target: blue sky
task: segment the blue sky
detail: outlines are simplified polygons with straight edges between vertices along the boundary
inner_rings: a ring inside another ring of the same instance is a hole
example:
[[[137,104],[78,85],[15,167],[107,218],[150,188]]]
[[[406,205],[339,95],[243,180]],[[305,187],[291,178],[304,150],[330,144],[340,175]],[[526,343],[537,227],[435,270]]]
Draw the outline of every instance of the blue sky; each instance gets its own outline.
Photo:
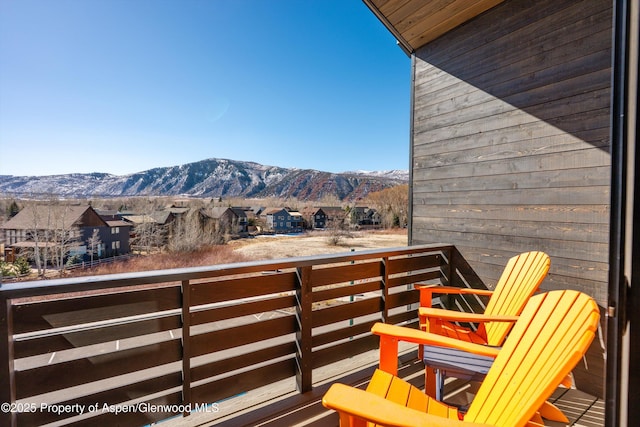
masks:
[[[121,175],[157,167],[177,165],[213,157],[252,161],[269,165],[330,171],[408,169],[409,134],[410,60],[396,44],[394,38],[360,0],[0,0],[0,175],[43,175],[80,172],[104,172]]]

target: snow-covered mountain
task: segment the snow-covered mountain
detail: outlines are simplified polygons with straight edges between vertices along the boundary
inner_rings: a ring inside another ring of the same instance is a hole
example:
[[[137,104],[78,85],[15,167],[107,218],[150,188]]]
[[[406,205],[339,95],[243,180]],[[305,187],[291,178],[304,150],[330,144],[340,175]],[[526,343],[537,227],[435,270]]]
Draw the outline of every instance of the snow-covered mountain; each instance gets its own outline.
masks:
[[[327,195],[334,195],[342,200],[351,200],[366,196],[370,192],[406,183],[408,179],[408,171],[356,172],[332,173],[306,169],[296,169],[267,166],[252,162],[213,158],[178,166],[157,168],[122,176],[100,173],[21,177],[0,175],[0,193],[5,195],[28,196],[54,195],[69,198],[134,196],[158,196],[187,195],[197,197],[295,197],[301,200],[318,200]]]
[[[392,179],[399,180],[407,182],[409,179],[409,170],[396,170],[374,171],[370,171],[358,170],[354,171],[344,172],[344,174],[354,174],[367,176],[387,178]]]

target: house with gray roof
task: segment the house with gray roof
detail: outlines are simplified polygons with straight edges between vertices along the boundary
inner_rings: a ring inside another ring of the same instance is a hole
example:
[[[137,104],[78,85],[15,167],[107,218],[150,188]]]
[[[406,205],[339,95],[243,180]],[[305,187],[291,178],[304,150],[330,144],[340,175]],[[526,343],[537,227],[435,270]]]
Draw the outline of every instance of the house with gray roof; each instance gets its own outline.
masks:
[[[267,230],[276,233],[301,233],[304,229],[304,222],[302,214],[299,212],[285,208],[274,208],[266,210],[263,214],[266,219]]]
[[[70,254],[81,256],[88,256],[89,252],[93,252],[94,256],[105,257],[129,253],[129,225],[121,220],[104,220],[90,205],[62,205],[36,204],[26,206],[17,214],[0,227],[0,237],[5,245],[5,254],[8,260],[23,254],[31,256],[36,248],[55,248],[70,242],[68,248],[63,248]]]

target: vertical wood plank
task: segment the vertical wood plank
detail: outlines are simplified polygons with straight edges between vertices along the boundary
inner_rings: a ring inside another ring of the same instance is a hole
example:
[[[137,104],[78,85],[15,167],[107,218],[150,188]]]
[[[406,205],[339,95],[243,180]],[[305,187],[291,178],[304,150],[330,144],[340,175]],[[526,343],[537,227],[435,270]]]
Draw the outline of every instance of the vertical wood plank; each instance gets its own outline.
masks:
[[[454,269],[452,265],[453,261],[452,260],[452,249],[448,249],[443,251],[444,257],[439,256],[441,255],[436,256],[440,259],[441,267],[444,272],[444,277],[441,276],[440,282],[442,286],[450,286],[451,279]]]
[[[383,287],[382,290],[382,302],[381,321],[386,324],[389,317],[388,299],[389,295],[389,275],[387,266],[389,261],[389,257],[383,257],[381,261]]]
[[[297,347],[296,358],[297,367],[296,378],[297,389],[302,393],[312,390],[312,385],[312,297],[312,266],[297,267],[296,302],[296,318],[297,322],[296,343]]]
[[[0,356],[0,376],[1,380],[0,383],[4,384],[0,389],[0,404],[10,404],[15,401],[16,395],[15,380],[13,368],[13,327],[11,305],[11,301],[3,297],[0,301]],[[0,413],[0,424],[13,427],[17,426],[17,417],[15,412],[1,410]]]
[[[187,405],[191,403],[191,374],[190,361],[191,357],[190,344],[190,318],[190,306],[191,304],[189,280],[184,280],[181,287],[182,293],[182,371],[183,381],[182,396],[183,404]],[[184,416],[190,415],[186,411],[183,415]]]

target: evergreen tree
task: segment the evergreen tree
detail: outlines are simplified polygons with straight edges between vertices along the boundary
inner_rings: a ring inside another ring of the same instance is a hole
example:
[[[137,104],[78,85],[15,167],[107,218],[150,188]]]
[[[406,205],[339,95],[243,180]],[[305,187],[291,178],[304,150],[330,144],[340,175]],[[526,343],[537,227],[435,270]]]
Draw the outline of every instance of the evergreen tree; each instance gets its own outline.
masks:
[[[20,211],[20,207],[18,205],[15,200],[13,200],[7,209],[7,214],[8,218],[12,218],[13,217]]]

